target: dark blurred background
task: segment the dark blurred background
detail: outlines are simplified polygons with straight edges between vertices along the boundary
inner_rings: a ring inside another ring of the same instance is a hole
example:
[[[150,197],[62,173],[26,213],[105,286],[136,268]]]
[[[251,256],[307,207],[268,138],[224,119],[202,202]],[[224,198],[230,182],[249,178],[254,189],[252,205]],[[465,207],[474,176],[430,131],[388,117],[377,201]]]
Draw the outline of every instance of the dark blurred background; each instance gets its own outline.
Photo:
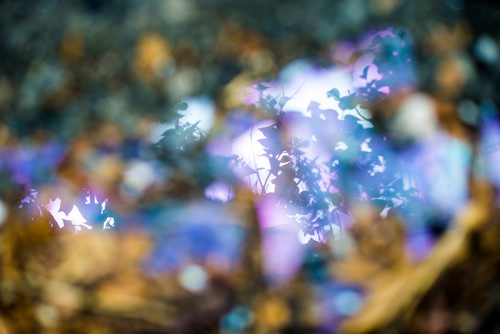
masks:
[[[281,0],[192,0],[110,1],[0,0],[0,333],[310,333],[345,332],[498,333],[500,308],[499,154],[500,146],[500,6],[493,0],[445,0],[441,1],[395,0]],[[321,96],[338,102],[338,110],[328,109],[307,96],[307,110],[284,110],[295,94],[272,96],[291,77],[312,81],[337,70],[369,80],[369,66],[377,66],[380,76],[364,87],[339,92],[340,79],[322,88]],[[328,172],[331,188],[323,189],[317,161],[304,156],[313,141],[332,156]],[[254,86],[257,103],[242,102],[241,95]],[[307,143],[301,143],[293,136],[301,130],[313,132]],[[410,169],[427,183],[427,189],[411,180]],[[356,63],[366,55],[373,56],[366,67],[356,69]],[[210,120],[206,129],[196,119],[200,114]],[[250,142],[235,155],[236,142]],[[270,164],[259,168],[257,159],[264,157]],[[262,154],[256,154],[253,145],[259,144]]]

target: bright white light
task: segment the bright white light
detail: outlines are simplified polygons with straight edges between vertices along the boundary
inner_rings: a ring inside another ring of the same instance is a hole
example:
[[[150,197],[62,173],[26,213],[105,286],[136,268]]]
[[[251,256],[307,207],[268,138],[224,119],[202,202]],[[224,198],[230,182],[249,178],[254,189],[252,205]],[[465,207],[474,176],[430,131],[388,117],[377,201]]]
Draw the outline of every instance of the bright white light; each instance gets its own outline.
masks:
[[[240,157],[244,163],[257,172],[257,174],[250,174],[246,180],[251,188],[258,192],[260,192],[264,186],[266,192],[274,192],[274,184],[271,182],[275,176],[273,176],[268,179],[270,168],[269,158],[265,156],[264,146],[258,141],[265,138],[264,134],[258,129],[272,125],[274,121],[268,120],[258,124],[235,139],[232,146],[232,153]]]
[[[202,131],[207,132],[212,128],[214,122],[215,110],[215,106],[212,100],[203,96],[195,97],[182,101],[188,104],[188,109],[183,111],[178,111],[179,114],[184,115],[181,119],[181,123],[196,124],[198,121],[198,126]]]
[[[348,149],[348,145],[344,142],[342,141],[338,141],[336,145],[335,150],[339,150],[344,151]]]
[[[284,98],[288,99],[282,107],[282,111],[291,111],[300,112],[307,116],[311,116],[308,107],[312,101],[319,103],[319,108],[324,109],[332,109],[338,111],[338,101],[327,96],[327,92],[335,87],[343,97],[354,91],[351,81],[351,77],[348,71],[338,67],[324,68],[320,68],[305,60],[297,60],[283,69],[278,79],[271,82],[264,83],[268,88],[263,91],[263,95],[268,95],[278,100]],[[256,104],[259,99],[258,83],[245,89],[246,93],[245,103],[250,104]],[[343,118],[343,114],[339,114],[339,118]]]
[[[155,143],[159,142],[162,138],[163,137],[163,133],[170,129],[174,128],[174,123],[171,122],[167,123],[157,123],[151,126],[149,137],[149,142],[151,143]]]
[[[341,95],[348,95],[348,91],[352,90],[351,80],[347,71],[339,68],[333,68],[324,69],[316,67],[312,64],[302,59],[291,64],[284,69],[280,76],[281,87],[275,87],[282,90],[277,92],[291,98],[284,107],[282,111],[298,111],[308,115],[307,111],[309,104],[313,101],[319,103],[319,108],[324,109],[328,109],[339,110],[337,101],[327,96],[327,92],[333,88],[338,89]]]
[[[369,144],[371,140],[371,138],[367,138],[361,143],[360,148],[362,152],[372,152],[372,150],[369,146]]]
[[[86,220],[81,213],[79,209],[76,205],[73,205],[72,209],[67,215],[67,220],[71,221],[77,231],[81,229],[82,226],[87,228],[88,230],[92,229],[92,226],[88,225]]]
[[[64,228],[64,219],[67,219],[67,214],[62,211],[60,211],[61,204],[61,200],[58,196],[53,202],[50,198],[49,202],[46,207],[48,212],[50,213],[60,228]]]
[[[77,205],[73,204],[71,210],[67,213],[61,210],[62,201],[58,196],[53,200],[49,198],[49,203],[43,206],[51,215],[57,224],[59,228],[63,228],[67,222],[72,224],[77,232],[85,228],[89,230],[93,228],[85,217],[86,211],[85,212],[86,205],[100,204],[101,210],[101,215],[105,211],[107,204],[107,198],[101,204],[95,195],[92,203],[90,195],[85,195],[85,206],[83,206],[83,215],[82,213]],[[103,229],[111,228],[115,226],[114,218],[108,217],[103,225]]]
[[[210,199],[222,202],[226,202],[230,200],[234,197],[234,193],[232,188],[230,184],[223,182],[215,182],[211,184],[205,189],[205,196]]]
[[[107,217],[103,224],[103,229],[110,229],[114,227],[115,227],[115,221],[113,217]]]
[[[202,267],[198,265],[188,265],[182,270],[179,276],[179,280],[182,286],[186,289],[192,292],[199,292],[203,290],[206,286],[208,279],[208,275]]]

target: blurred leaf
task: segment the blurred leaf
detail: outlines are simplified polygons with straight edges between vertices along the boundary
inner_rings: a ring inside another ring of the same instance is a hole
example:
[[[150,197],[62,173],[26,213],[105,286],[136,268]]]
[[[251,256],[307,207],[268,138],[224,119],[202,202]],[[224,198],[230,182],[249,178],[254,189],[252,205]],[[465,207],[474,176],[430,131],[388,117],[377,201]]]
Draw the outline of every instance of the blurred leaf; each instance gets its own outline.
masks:
[[[340,93],[338,89],[334,88],[332,89],[331,90],[327,92],[327,96],[330,97],[335,98],[333,99],[339,100],[340,98]]]
[[[343,110],[347,110],[354,109],[357,105],[357,100],[356,93],[352,93],[352,94],[346,96],[339,99],[339,108],[341,108]]]
[[[263,91],[267,90],[268,88],[269,90],[269,86],[264,85],[262,82],[259,82],[257,85],[257,90],[262,92]]]
[[[179,110],[184,111],[188,109],[188,104],[186,102],[182,102],[178,104],[175,107],[176,110]]]
[[[369,67],[369,65],[368,65],[364,67],[362,74],[360,77],[361,78],[366,80],[367,78]]]

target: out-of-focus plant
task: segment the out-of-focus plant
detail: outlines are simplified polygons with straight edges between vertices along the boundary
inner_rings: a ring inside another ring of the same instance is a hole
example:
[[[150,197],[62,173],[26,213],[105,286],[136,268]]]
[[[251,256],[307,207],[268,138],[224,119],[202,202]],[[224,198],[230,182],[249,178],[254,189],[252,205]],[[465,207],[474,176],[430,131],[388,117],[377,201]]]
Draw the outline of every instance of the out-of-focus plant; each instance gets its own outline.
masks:
[[[393,144],[386,135],[380,134],[370,121],[371,114],[362,107],[373,101],[380,100],[392,90],[403,89],[414,84],[413,61],[408,43],[402,33],[392,28],[373,36],[367,49],[356,50],[355,58],[368,53],[372,56],[372,61],[364,66],[361,77],[365,84],[342,96],[338,88],[323,87],[325,96],[336,102],[337,109],[323,109],[317,101],[310,101],[307,110],[283,110],[288,102],[295,96],[277,95],[272,83],[261,82],[252,86],[259,98],[254,105],[267,111],[274,121],[270,125],[258,126],[249,131],[259,132],[264,138],[256,140],[262,147],[263,153],[259,155],[260,164],[268,166],[266,174],[254,169],[251,187],[259,194],[276,193],[279,199],[277,204],[300,224],[304,235],[315,236],[316,241],[325,240],[324,232],[338,233],[343,224],[339,214],[350,215],[349,206],[352,201],[370,203],[380,208],[382,216],[386,216],[390,210],[406,211],[412,201],[420,200],[420,194],[405,161],[394,152]],[[355,62],[350,72],[356,82],[358,73]],[[379,78],[368,78],[368,69],[379,74]]]

